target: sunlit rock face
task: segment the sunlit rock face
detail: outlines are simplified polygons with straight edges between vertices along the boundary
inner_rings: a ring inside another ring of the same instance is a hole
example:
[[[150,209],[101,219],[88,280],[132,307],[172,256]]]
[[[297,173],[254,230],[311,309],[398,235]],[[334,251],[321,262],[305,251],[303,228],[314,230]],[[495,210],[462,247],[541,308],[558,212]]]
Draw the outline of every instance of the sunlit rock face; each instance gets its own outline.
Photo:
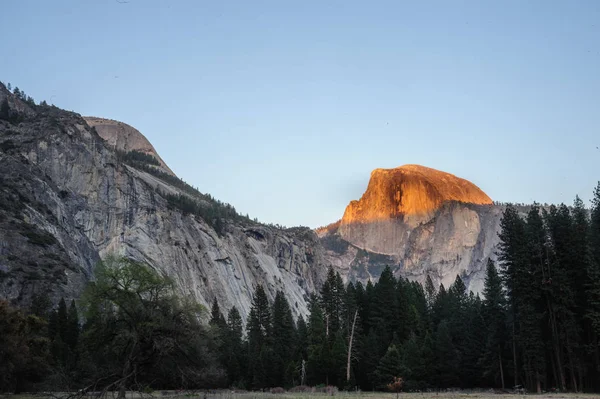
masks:
[[[392,169],[377,169],[373,171],[366,191],[360,200],[350,202],[346,209],[340,224],[339,231],[342,237],[353,244],[370,251],[392,255],[399,255],[404,252],[406,242],[405,237],[409,231],[431,219],[444,203],[454,201],[468,204],[485,205],[492,204],[492,200],[481,190],[469,181],[444,172],[418,165],[406,165]]]
[[[353,257],[350,251],[328,251],[330,262],[351,280],[361,280],[376,279],[385,264],[392,266],[396,274],[423,282],[429,274],[435,282],[449,286],[459,274],[473,291],[479,292],[483,284],[483,275],[487,258],[495,258],[494,251],[498,242],[497,234],[501,211],[483,191],[469,181],[444,172],[418,165],[406,165],[392,169],[377,169],[372,172],[367,189],[360,200],[350,202],[340,222],[327,229],[319,231],[319,236],[335,235],[348,242],[353,250],[360,249]],[[332,240],[321,240],[325,243]]]

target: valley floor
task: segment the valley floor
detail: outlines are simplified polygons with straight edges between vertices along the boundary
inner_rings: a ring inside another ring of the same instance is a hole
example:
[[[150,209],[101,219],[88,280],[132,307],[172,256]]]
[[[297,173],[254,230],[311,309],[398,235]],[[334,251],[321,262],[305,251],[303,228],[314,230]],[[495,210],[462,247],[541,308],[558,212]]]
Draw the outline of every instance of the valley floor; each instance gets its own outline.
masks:
[[[158,392],[151,394],[141,394],[132,392],[127,394],[127,399],[155,399],[159,398],[170,399],[314,399],[332,397],[338,399],[396,399],[396,393],[374,392],[337,392],[333,395],[327,393],[303,392],[288,392],[275,394],[266,392],[239,392],[224,390],[222,391],[214,391],[205,393],[204,391],[180,393],[174,392]],[[443,392],[401,393],[397,397],[401,399],[504,399],[515,399],[527,396],[543,399],[600,399],[600,394],[568,393],[545,393],[540,395],[506,394],[498,394],[491,391],[487,392],[462,392]],[[0,399],[51,399],[70,398],[64,394],[53,394],[49,395],[41,394],[25,394],[23,395],[0,395]],[[110,393],[104,399],[112,399],[117,398]],[[82,398],[83,399],[96,397],[89,395]]]

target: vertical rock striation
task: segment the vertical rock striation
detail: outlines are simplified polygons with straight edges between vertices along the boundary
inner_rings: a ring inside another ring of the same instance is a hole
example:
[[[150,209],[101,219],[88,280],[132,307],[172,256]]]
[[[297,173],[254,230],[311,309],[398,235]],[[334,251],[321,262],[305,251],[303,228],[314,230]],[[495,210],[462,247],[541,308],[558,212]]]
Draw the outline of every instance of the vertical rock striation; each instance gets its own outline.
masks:
[[[406,165],[392,169],[377,169],[372,172],[367,189],[360,200],[350,202],[341,220],[331,228],[319,232],[322,237],[336,235],[356,248],[343,252],[327,251],[330,262],[352,279],[365,280],[378,277],[384,263],[394,267],[396,274],[423,282],[428,274],[437,282],[449,286],[459,274],[465,279],[470,289],[481,291],[486,258],[495,256],[494,250],[498,242],[497,233],[501,211],[483,191],[469,181],[444,172],[418,165]],[[354,257],[347,251],[355,251]]]
[[[184,185],[180,180],[164,178],[171,172],[142,134],[125,124],[97,118],[87,118],[49,106],[29,107],[10,93],[0,83],[0,101],[9,97],[11,109],[23,119],[18,123],[0,119],[0,280],[0,296],[22,305],[29,304],[33,296],[46,292],[55,303],[63,296],[70,298],[77,297],[88,280],[93,278],[95,265],[104,256],[114,253],[142,261],[173,279],[180,294],[192,297],[207,307],[215,297],[225,311],[235,305],[245,319],[249,311],[253,289],[261,283],[272,300],[279,289],[286,294],[295,315],[306,315],[308,295],[319,288],[328,268],[316,234],[308,228],[279,229],[242,218],[223,218],[218,233],[213,221],[181,210],[168,201],[174,195],[180,195],[202,207],[224,206]],[[135,167],[136,163],[126,165],[114,150],[140,150],[159,159],[164,173],[150,173],[153,169]]]

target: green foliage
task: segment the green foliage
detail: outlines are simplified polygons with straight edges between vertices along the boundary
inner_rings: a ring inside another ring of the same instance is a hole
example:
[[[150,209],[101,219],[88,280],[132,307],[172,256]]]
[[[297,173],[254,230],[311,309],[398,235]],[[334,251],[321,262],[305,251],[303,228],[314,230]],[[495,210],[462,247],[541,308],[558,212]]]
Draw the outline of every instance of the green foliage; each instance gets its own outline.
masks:
[[[404,390],[521,386],[532,392],[550,389],[600,391],[600,256],[596,245],[600,243],[600,185],[588,213],[578,197],[571,208],[564,205],[541,208],[536,205],[527,210],[508,205],[501,220],[498,267],[488,258],[482,299],[467,290],[469,275],[462,273],[447,290],[442,284],[436,289],[432,278],[427,278],[424,286],[395,276],[387,266],[377,282],[343,284],[341,276],[330,269],[319,293],[310,298],[308,323],[301,317],[294,323],[292,310],[283,292],[277,292],[272,305],[263,286],[256,286],[244,336],[241,316],[236,308],[230,309],[226,321],[216,300],[213,304],[209,329],[199,324],[199,309],[174,297],[172,283],[145,266],[126,260],[108,260],[112,267],[101,266],[82,300],[86,323],[79,328],[77,306],[62,301],[56,310],[48,312],[44,299],[35,300],[30,310],[39,318],[48,313],[46,363],[72,383],[85,383],[100,375],[115,374],[115,388],[131,386],[133,373],[142,386],[176,387],[182,379],[189,385],[226,385],[254,389],[306,384],[365,390],[384,389],[399,376]],[[202,359],[201,365],[191,359]]]
[[[316,297],[312,297],[310,305],[310,316],[308,326],[308,348],[307,371],[309,383],[314,385],[327,382],[328,377],[330,370],[330,362],[331,358],[330,353],[326,325],[323,313]]]
[[[49,352],[49,340],[44,336],[45,320],[33,314],[28,315],[17,309],[10,306],[7,301],[0,300],[0,392],[12,392],[19,393],[32,387],[34,383],[40,382],[49,370],[48,366]]]
[[[486,330],[485,339],[485,348],[480,362],[483,372],[483,376],[488,384],[505,387],[504,372],[504,364],[503,359],[507,357],[504,349],[507,343],[508,338],[506,333],[507,323],[506,302],[502,288],[502,282],[495,265],[491,259],[488,259],[486,270],[486,275],[483,292],[484,299],[482,312]]]
[[[175,195],[171,194],[164,195],[167,200],[170,208],[180,210],[184,215],[191,214],[200,217],[214,229],[221,237],[225,231],[224,220],[236,220],[238,217],[234,208],[227,205],[222,206],[208,203],[201,203],[190,197],[184,194]]]
[[[132,166],[136,167],[142,165],[148,165],[161,166],[160,162],[153,156],[144,152],[137,150],[128,151],[128,152],[117,150],[117,158],[121,161]]]
[[[211,310],[211,318],[209,322],[210,325],[215,326],[223,330],[226,328],[227,323],[220,309],[217,299],[215,298],[212,305]]]
[[[375,381],[377,388],[382,389],[387,388],[388,384],[392,383],[395,377],[403,376],[409,373],[404,367],[400,353],[394,344],[391,344],[388,348],[385,354],[381,359],[374,373]]]
[[[246,328],[248,340],[249,372],[249,381],[252,387],[259,389],[269,386],[268,375],[268,363],[271,353],[268,340],[270,335],[271,327],[271,318],[269,302],[262,285],[258,285],[255,290],[253,297],[252,304]]]
[[[334,272],[331,266],[328,271],[327,277],[320,291],[320,303],[326,327],[326,331],[331,343],[335,337],[335,333],[340,329],[344,310],[344,306],[345,288],[343,282],[339,273]]]
[[[274,300],[271,313],[272,320],[271,321],[270,343],[273,350],[273,356],[271,379],[274,386],[292,386],[292,381],[288,372],[287,374],[287,369],[293,359],[296,334],[293,316],[287,300],[283,292],[278,291]]]
[[[202,193],[181,179],[157,168],[160,164],[158,160],[152,156],[139,151],[131,151],[126,153],[122,152],[117,153],[118,159],[127,164],[152,175],[162,180],[166,183],[183,191],[184,194],[160,194],[165,198],[172,209],[177,209],[186,214],[192,214],[200,217],[216,230],[219,235],[224,234],[224,228],[225,220],[253,223],[249,217],[238,214],[233,206],[222,202]]]
[[[174,293],[172,282],[143,264],[123,258],[108,258],[96,268],[96,281],[88,286],[82,300],[87,320],[82,338],[91,363],[95,365],[95,374],[120,376],[115,386],[122,392],[134,383],[147,385],[159,382],[163,385],[174,386],[214,387],[225,383],[225,376],[218,366],[213,350],[215,346],[209,333],[200,322],[203,310],[198,304],[177,297]]]
[[[243,339],[243,326],[241,317],[236,307],[232,307],[228,314],[226,334],[224,338],[225,343],[223,347],[224,357],[224,366],[226,370],[229,381],[229,385],[242,388],[245,384],[244,380],[247,361],[247,348]]]

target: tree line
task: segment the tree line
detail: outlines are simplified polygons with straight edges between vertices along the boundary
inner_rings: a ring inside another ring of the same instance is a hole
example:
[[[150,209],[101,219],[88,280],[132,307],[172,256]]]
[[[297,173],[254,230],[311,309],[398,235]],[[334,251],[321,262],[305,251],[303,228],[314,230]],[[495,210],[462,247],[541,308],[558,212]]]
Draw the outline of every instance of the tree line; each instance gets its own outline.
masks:
[[[294,321],[290,306],[282,292],[278,292],[271,305],[262,286],[256,287],[244,335],[238,311],[234,306],[225,318],[217,303],[212,304],[211,323],[218,330],[220,358],[228,377],[228,385],[250,389],[262,389],[272,387],[292,387],[298,385],[334,385],[341,389],[385,390],[398,378],[402,378],[404,390],[420,390],[433,388],[494,386],[494,376],[483,374],[483,369],[478,366],[484,347],[481,331],[485,329],[485,302],[468,291],[459,276],[448,290],[442,285],[437,290],[429,277],[425,288],[418,283],[395,277],[387,266],[376,283],[343,283],[341,276],[330,269],[326,281],[318,294],[311,297],[309,306],[310,312],[306,321],[301,317]]]
[[[561,205],[541,209],[536,203],[524,214],[509,204],[502,215],[497,265],[488,258],[482,297],[469,292],[459,275],[449,287],[435,286],[428,276],[424,285],[395,276],[387,266],[377,282],[345,284],[339,274],[330,269],[320,291],[310,297],[307,317],[293,318],[292,306],[281,291],[271,300],[262,286],[256,286],[246,324],[235,307],[223,312],[216,300],[212,305],[209,324],[203,324],[203,309],[188,299],[175,296],[173,282],[144,265],[126,259],[108,258],[97,268],[95,281],[90,283],[78,303],[61,301],[54,311],[47,301],[37,298],[28,311],[15,309],[0,301],[0,391],[51,389],[117,390],[123,398],[125,390],[233,387],[256,390],[280,387],[331,385],[341,389],[382,390],[395,386],[407,391],[452,388],[509,388],[521,386],[531,392],[552,391],[600,391],[600,187],[596,187],[590,210],[577,197],[572,207]]]
[[[228,384],[251,389],[282,386],[331,384],[343,389],[384,390],[400,378],[404,390],[487,387],[524,389],[530,392],[555,391],[600,391],[600,191],[600,183],[595,190],[590,211],[577,196],[572,207],[562,205],[543,208],[536,204],[523,213],[514,205],[507,205],[502,216],[497,265],[488,258],[482,297],[468,292],[460,275],[450,287],[435,287],[429,276],[424,286],[401,278],[397,280],[387,266],[377,282],[343,284],[340,275],[329,270],[327,279],[319,293],[311,298],[309,319],[298,318],[294,323],[289,305],[282,293],[278,293],[270,306],[262,286],[256,289],[244,336],[237,309],[231,309],[226,319],[221,313],[217,303],[213,304],[211,323],[216,326],[223,343],[220,347],[220,357],[228,376]]]
[[[530,391],[539,392],[553,388],[574,391],[599,391],[600,384],[600,183],[595,189],[590,212],[585,208],[582,201],[577,196],[571,208],[563,204],[542,209],[535,203],[525,216],[521,216],[513,206],[507,206],[501,221],[500,274],[503,292],[493,294],[498,297],[495,313],[495,332],[490,339],[497,352],[497,363],[510,369],[513,384],[526,386]]]
[[[25,310],[14,308],[5,301],[0,301],[0,392],[47,391],[78,391],[82,394],[91,391],[117,391],[119,398],[124,398],[126,389],[147,392],[155,389],[208,388],[225,385],[225,374],[217,359],[216,339],[212,330],[204,324],[202,307],[190,300],[176,296],[172,281],[143,264],[123,258],[108,258],[96,268],[96,281],[89,283],[77,304],[72,301],[69,306],[62,299],[56,309],[52,310],[48,298],[43,296],[35,297],[29,309]]]

